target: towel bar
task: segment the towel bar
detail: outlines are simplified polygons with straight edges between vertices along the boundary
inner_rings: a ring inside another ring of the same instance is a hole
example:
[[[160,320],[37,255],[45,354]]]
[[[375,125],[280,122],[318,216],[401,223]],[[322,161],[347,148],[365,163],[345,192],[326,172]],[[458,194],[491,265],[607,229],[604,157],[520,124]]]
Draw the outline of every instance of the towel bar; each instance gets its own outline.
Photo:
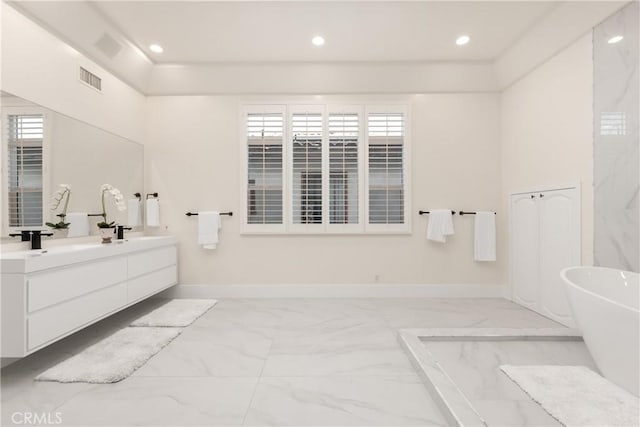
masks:
[[[425,211],[421,210],[417,213],[419,213],[419,215],[428,214],[430,214],[430,211]],[[451,212],[453,216],[454,214],[455,216],[456,212],[452,210]]]
[[[220,215],[233,216],[233,212],[229,211],[231,212],[221,212]],[[185,215],[191,217],[189,216],[200,215],[197,213],[187,212]]]
[[[473,212],[459,211],[459,215],[461,216],[466,215],[474,215],[478,212]],[[494,212],[492,213],[496,214],[498,213]]]

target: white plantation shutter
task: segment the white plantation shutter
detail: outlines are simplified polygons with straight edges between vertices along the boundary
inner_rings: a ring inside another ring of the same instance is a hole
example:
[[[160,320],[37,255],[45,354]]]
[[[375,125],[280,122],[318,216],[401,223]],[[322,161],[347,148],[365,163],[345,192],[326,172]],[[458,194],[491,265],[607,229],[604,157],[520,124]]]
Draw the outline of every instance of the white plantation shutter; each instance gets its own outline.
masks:
[[[10,114],[6,116],[7,142],[7,177],[8,227],[43,227],[43,153],[44,131],[44,116],[40,114]]]
[[[359,220],[359,170],[358,166],[359,134],[359,115],[355,113],[330,113],[328,122],[329,134],[329,220],[330,224],[357,224]]]
[[[323,118],[321,113],[294,113],[291,119],[292,169],[292,218],[293,224],[322,224],[322,217],[323,204],[322,195],[323,191],[322,184],[322,152]]]
[[[250,113],[246,115],[247,161],[247,224],[283,224],[283,160],[284,118],[283,113]]]
[[[410,231],[410,218],[407,214],[410,208],[407,158],[410,154],[410,135],[406,134],[409,111],[405,105],[319,104],[252,104],[243,106],[244,118],[243,142],[246,146],[246,181],[243,185],[245,220],[242,225],[242,232],[247,234],[292,233],[312,234],[371,233],[406,233]]]
[[[368,151],[368,176],[369,224],[404,224],[405,220],[404,206],[405,202],[404,185],[404,147],[405,125],[403,113],[379,113],[368,113],[367,119]]]

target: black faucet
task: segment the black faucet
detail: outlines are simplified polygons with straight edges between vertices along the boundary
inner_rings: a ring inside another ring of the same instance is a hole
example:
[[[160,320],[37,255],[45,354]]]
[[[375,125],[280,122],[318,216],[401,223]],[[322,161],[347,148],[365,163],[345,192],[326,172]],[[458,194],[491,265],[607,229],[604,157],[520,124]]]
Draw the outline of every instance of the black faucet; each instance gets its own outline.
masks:
[[[26,241],[31,241],[31,250],[37,250],[42,249],[41,242],[41,236],[52,236],[54,233],[44,233],[40,230],[22,230],[20,234],[10,234],[10,237],[21,236],[21,241],[25,242]]]
[[[132,228],[130,227],[126,227],[122,225],[117,225],[116,228],[116,232],[117,236],[116,239],[119,240],[123,240],[124,238],[124,230],[132,230]]]
[[[23,242],[32,240],[31,239],[31,231],[29,230],[23,230],[19,233],[12,233],[8,235],[11,237],[21,236],[21,241]]]
[[[52,233],[44,233],[40,230],[33,230],[31,233],[31,249],[33,250],[42,249],[41,242],[41,236],[51,236],[54,234]]]

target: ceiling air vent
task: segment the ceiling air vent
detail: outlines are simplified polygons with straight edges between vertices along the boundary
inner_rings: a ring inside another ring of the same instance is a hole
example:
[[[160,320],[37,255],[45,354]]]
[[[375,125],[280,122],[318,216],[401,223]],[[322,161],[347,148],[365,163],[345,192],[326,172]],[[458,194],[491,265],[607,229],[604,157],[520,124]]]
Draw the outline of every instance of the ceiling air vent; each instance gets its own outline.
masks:
[[[108,34],[105,33],[94,45],[94,46],[109,58],[112,59],[121,51],[123,46],[119,43],[112,37]]]
[[[101,78],[82,67],[80,67],[80,79],[81,81],[98,90],[101,91]]]

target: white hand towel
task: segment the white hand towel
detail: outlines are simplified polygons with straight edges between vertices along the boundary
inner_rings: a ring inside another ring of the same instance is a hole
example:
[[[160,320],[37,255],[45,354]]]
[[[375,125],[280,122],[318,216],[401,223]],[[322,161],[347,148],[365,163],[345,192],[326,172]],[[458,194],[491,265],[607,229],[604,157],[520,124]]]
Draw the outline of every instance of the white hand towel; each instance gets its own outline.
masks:
[[[150,227],[155,227],[160,226],[159,203],[157,198],[151,198],[146,200],[146,218],[147,222],[146,225]]]
[[[437,209],[435,210],[430,210],[428,227],[426,237],[429,240],[440,242],[446,242],[446,236],[454,234],[452,211],[449,209]]]
[[[88,236],[90,231],[90,225],[89,218],[87,213],[68,213],[65,218],[65,222],[69,223],[68,237],[77,237]]]
[[[142,216],[141,201],[136,198],[134,199],[129,199],[127,203],[127,212],[128,218],[127,225],[130,227],[136,227],[142,225]]]
[[[219,212],[200,212],[198,216],[198,243],[205,249],[215,249],[219,240],[218,231],[221,227],[220,215]]]
[[[495,216],[494,212],[477,212],[475,216],[474,233],[474,259],[477,261],[496,261],[496,231]]]

